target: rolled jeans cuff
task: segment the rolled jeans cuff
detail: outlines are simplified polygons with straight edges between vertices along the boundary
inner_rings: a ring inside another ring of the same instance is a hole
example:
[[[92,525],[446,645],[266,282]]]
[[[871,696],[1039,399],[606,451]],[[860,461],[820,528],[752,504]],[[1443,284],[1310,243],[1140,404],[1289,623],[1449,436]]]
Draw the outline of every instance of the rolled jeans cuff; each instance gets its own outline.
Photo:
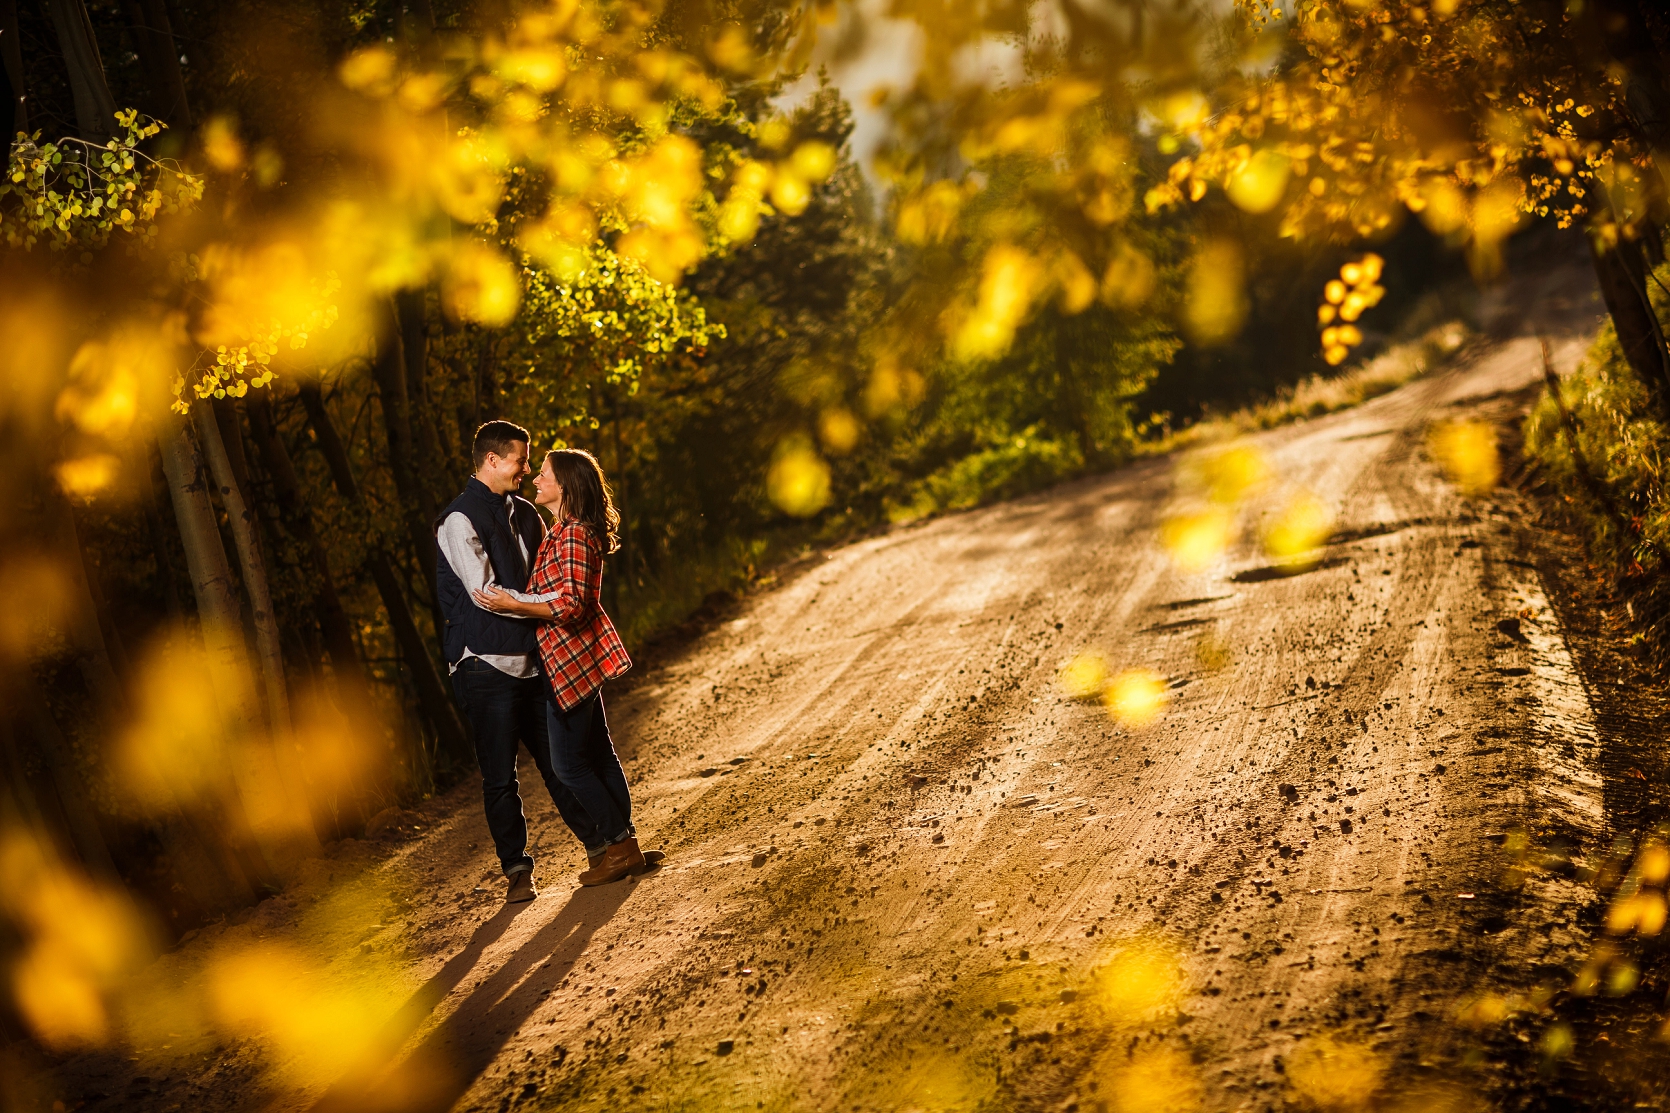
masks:
[[[503,872],[506,878],[511,878],[520,873],[532,871],[533,867],[532,863],[524,863],[514,864]]]

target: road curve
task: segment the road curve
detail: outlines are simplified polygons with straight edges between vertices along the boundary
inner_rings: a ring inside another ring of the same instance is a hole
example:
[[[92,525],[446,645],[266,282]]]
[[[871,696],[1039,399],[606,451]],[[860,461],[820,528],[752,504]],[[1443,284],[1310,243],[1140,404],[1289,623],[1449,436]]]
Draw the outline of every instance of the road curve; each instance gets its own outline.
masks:
[[[367,866],[403,902],[354,934],[361,954],[393,948],[410,973],[409,995],[381,1032],[376,1062],[298,1098],[229,1059],[221,1079],[243,1079],[202,1108],[854,1110],[1276,1109],[1298,1092],[1355,1108],[1372,1092],[1451,1083],[1457,1005],[1503,969],[1570,964],[1582,941],[1555,918],[1517,915],[1498,884],[1506,834],[1591,836],[1605,821],[1589,702],[1526,545],[1512,492],[1468,500],[1440,475],[1425,446],[1432,422],[1471,415],[1501,421],[1542,374],[1536,339],[1512,334],[1476,344],[1453,366],[1355,409],[1254,436],[1275,478],[1240,508],[1240,539],[1204,571],[1179,571],[1156,528],[1176,507],[1172,460],[1155,460],[1014,502],[891,531],[824,555],[610,697],[609,714],[637,796],[640,829],[670,854],[659,872],[590,891],[548,801],[526,792],[544,891],[531,905],[502,909],[475,788],[466,785],[424,808],[425,828]],[[1134,730],[1060,691],[1059,667],[1085,650],[1165,677],[1171,702],[1157,724]],[[1333,512],[1336,534],[1309,572],[1273,569],[1256,538],[1295,490],[1310,491]],[[1572,366],[1595,325],[1591,301],[1527,315],[1555,333],[1557,362]],[[284,933],[283,899],[253,924],[230,930]],[[1539,899],[1556,909],[1578,899],[1549,878]]]
[[[1354,410],[1254,437],[1277,479],[1242,509],[1242,540],[1205,571],[1179,572],[1156,530],[1174,504],[1171,461],[1154,461],[1007,504],[900,529],[831,553],[640,679],[610,705],[650,837],[671,851],[667,868],[632,884],[587,893],[558,882],[484,951],[478,969],[516,966],[489,1001],[461,989],[437,1008],[428,1053],[462,1044],[459,1107],[488,1107],[507,1094],[544,1108],[1141,1108],[1151,1093],[1210,1110],[1278,1105],[1305,1044],[1343,1087],[1444,1074],[1457,1004],[1499,964],[1566,961],[1576,940],[1513,921],[1494,897],[1505,832],[1598,831],[1602,804],[1586,698],[1535,570],[1524,560],[1511,496],[1468,501],[1443,479],[1424,447],[1431,422],[1476,414],[1493,420],[1542,374],[1536,340],[1522,334],[1480,344],[1455,366]],[[1161,722],[1137,731],[1059,692],[1057,669],[1085,649],[1168,678],[1171,702]],[[1329,504],[1338,532],[1312,571],[1278,575],[1257,546],[1259,527],[1299,488]],[[1560,364],[1574,364],[1594,320],[1581,314],[1555,345]]]

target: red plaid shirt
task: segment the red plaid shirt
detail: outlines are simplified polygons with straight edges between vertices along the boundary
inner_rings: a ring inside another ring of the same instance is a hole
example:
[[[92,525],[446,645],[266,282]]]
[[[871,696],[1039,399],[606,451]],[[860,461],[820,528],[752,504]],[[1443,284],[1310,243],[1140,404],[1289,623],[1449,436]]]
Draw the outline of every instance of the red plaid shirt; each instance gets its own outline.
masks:
[[[558,593],[548,604],[553,618],[538,623],[537,636],[542,666],[559,708],[567,711],[598,690],[606,679],[618,677],[631,668],[631,661],[613,624],[602,608],[600,599],[603,570],[603,547],[591,530],[575,519],[566,519],[547,534],[539,549],[526,591],[531,594]]]

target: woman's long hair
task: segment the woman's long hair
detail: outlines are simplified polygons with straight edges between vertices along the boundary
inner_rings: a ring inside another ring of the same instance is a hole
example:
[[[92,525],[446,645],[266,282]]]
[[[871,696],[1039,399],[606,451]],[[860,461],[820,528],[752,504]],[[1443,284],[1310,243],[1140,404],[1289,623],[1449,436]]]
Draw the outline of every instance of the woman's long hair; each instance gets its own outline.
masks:
[[[562,489],[561,515],[578,520],[592,531],[594,535],[603,545],[606,553],[615,553],[619,548],[619,530],[620,516],[601,466],[591,453],[582,449],[564,448],[553,450],[547,458],[556,481]]]

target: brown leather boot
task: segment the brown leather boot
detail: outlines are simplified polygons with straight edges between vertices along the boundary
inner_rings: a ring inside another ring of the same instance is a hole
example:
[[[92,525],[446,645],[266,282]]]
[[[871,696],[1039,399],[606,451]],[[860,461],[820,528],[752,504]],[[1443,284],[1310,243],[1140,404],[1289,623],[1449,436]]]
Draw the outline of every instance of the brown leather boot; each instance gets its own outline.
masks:
[[[578,877],[582,886],[592,886],[610,883],[644,867],[645,859],[635,838],[628,838],[605,849],[601,860],[596,866],[585,871]]]
[[[646,866],[651,867],[659,866],[665,859],[666,855],[663,850],[655,849],[647,849],[642,851]],[[603,851],[596,854],[587,854],[588,868],[593,869],[597,868],[602,861],[604,856]]]
[[[519,903],[533,900],[537,895],[537,891],[534,885],[531,870],[529,871],[519,871],[510,878],[506,899],[506,903]]]

